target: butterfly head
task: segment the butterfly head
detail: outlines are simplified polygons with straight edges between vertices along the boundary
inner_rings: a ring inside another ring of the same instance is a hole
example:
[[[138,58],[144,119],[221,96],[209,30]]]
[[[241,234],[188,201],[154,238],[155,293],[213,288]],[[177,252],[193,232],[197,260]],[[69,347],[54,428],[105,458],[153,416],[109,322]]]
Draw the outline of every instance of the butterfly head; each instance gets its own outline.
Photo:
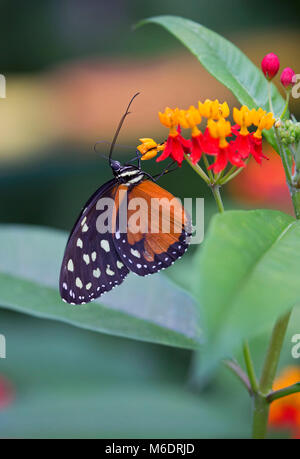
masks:
[[[114,174],[116,174],[121,170],[122,166],[120,162],[119,161],[113,160],[111,158],[110,162],[110,165],[112,169]]]

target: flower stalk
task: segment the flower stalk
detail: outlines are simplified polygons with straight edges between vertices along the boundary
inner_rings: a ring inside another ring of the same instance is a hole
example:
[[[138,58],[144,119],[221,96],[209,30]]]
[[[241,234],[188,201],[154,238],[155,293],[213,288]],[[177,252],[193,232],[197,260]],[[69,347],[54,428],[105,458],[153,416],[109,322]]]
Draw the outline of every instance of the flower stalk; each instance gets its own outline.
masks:
[[[263,368],[257,392],[254,395],[253,426],[253,438],[258,439],[262,439],[266,437],[270,404],[268,400],[269,393],[271,392],[277,369],[280,355],[289,320],[292,311],[290,310],[276,322],[271,337],[269,345],[263,366]]]
[[[268,404],[269,403],[270,403],[281,398],[295,393],[299,393],[300,391],[300,382],[298,382],[282,389],[275,391],[271,392],[267,397]]]

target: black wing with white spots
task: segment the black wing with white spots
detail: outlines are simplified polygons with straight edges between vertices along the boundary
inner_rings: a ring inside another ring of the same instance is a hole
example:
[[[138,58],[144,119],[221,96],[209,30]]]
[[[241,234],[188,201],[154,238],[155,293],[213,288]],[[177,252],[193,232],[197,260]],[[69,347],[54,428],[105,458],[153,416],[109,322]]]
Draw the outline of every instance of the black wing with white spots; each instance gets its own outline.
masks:
[[[110,291],[113,287],[122,283],[129,271],[125,264],[121,259],[115,248],[112,236],[111,231],[103,232],[99,232],[99,217],[103,221],[110,219],[107,207],[98,204],[102,198],[108,198],[113,199],[118,187],[117,180],[113,179],[98,189],[88,201],[76,222],[70,235],[65,251],[61,268],[60,277],[60,292],[62,299],[66,302],[73,304],[84,304],[93,300],[105,292]],[[104,217],[104,212],[107,216],[106,220]]]

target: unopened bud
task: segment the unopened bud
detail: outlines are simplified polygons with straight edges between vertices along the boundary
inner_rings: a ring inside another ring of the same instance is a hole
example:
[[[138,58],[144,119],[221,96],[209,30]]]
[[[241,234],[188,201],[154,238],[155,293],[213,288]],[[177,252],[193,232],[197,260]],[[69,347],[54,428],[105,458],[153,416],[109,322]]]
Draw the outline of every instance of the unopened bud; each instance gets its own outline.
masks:
[[[261,67],[264,74],[267,79],[270,80],[276,75],[278,71],[280,66],[280,62],[279,59],[276,54],[272,53],[268,53],[263,59],[261,63]]]

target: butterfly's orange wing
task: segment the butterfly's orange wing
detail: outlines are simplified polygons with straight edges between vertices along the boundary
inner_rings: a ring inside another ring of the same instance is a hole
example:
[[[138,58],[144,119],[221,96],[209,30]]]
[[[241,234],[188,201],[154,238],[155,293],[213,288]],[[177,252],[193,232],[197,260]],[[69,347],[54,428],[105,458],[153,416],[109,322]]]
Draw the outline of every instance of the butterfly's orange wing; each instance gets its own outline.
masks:
[[[146,180],[131,188],[127,188],[127,195],[119,198],[118,214],[116,221],[116,229],[114,235],[115,246],[121,258],[131,271],[142,276],[156,272],[171,265],[176,259],[181,257],[187,249],[191,233],[191,221],[180,201],[167,191],[150,180]],[[126,231],[122,230],[119,216],[126,206],[127,210],[127,226]]]

